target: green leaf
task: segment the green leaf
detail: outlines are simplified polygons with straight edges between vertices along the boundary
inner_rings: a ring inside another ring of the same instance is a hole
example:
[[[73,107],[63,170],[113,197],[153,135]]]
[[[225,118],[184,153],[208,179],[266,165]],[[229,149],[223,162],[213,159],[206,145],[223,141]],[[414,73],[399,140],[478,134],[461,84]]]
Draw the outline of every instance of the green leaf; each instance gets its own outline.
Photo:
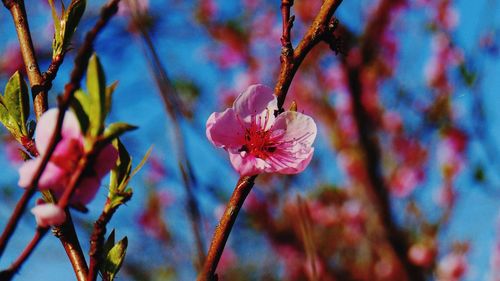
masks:
[[[153,146],[152,144],[144,156],[141,161],[132,172],[130,176],[131,177],[132,177],[143,167],[147,160],[148,160],[153,148]]]
[[[89,114],[90,122],[90,134],[93,136],[97,136],[101,134],[104,128],[104,124],[106,103],[106,87],[104,71],[103,72],[102,66],[96,54],[94,54],[90,59],[89,64],[87,70],[87,90],[89,94],[91,102],[91,106]]]
[[[106,115],[111,111],[111,107],[112,95],[116,89],[116,88],[118,85],[118,81],[114,81],[110,86],[106,87],[106,91],[105,110]]]
[[[29,95],[27,86],[24,80],[21,76],[18,70],[9,80],[6,86],[5,90],[5,94],[3,100],[5,106],[9,114],[14,120],[17,124],[20,131],[21,135],[28,136],[28,130],[26,125],[28,117],[30,112],[29,101]]]
[[[90,121],[89,122],[89,117],[91,105],[89,96],[84,92],[81,89],[76,91],[71,106],[76,115],[78,119],[83,133],[86,134],[88,130]]]
[[[471,87],[475,84],[477,78],[477,74],[469,69],[465,63],[461,63],[459,66],[460,75],[461,75],[464,82],[465,82],[466,86]]]
[[[134,130],[138,128],[137,126],[132,125],[122,122],[117,122],[109,125],[105,130],[103,134],[103,142],[105,143],[109,143],[126,132]]]
[[[102,250],[103,256],[103,258],[105,258],[110,250],[111,250],[115,243],[115,230],[113,229],[107,239],[103,246]]]
[[[131,168],[132,164],[130,156],[128,152],[121,142],[117,137],[113,142],[113,144],[118,151],[118,158],[115,166],[112,170],[110,174],[110,188],[109,197],[111,198],[118,192],[123,190],[123,183],[130,175]]]
[[[60,36],[61,24],[60,22],[61,20],[58,15],[54,4],[53,1],[54,0],[48,0],[48,2],[51,8],[52,18],[53,18],[55,33],[53,34],[57,37],[59,37]]]
[[[128,244],[128,240],[126,236],[124,238],[113,246],[108,252],[105,258],[101,267],[101,272],[105,280],[113,280],[120,269],[125,257]]]
[[[2,97],[0,94],[0,121],[10,132],[12,128],[16,130],[17,126],[9,114]]]
[[[63,45],[66,48],[70,43],[75,30],[81,19],[84,13],[86,6],[86,0],[72,0],[65,14],[63,19],[66,24],[64,32]]]

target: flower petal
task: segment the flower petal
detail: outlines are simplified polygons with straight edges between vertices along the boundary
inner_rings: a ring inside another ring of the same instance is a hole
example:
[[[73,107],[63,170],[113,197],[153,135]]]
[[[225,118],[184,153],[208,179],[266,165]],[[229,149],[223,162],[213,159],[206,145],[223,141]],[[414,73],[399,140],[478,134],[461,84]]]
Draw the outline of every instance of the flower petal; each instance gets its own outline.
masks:
[[[45,204],[38,205],[31,209],[32,214],[35,215],[36,221],[39,226],[44,227],[52,226],[57,225],[61,225],[66,220],[66,215],[64,210],[58,206],[54,204],[49,203]]]
[[[46,167],[38,183],[38,189],[43,190],[50,189],[56,192],[61,191],[58,189],[64,188],[66,181],[66,172],[62,169],[50,162],[49,162]],[[19,169],[20,179],[19,177],[18,185],[24,188],[28,188],[42,160],[39,156],[38,158],[31,160],[25,162]]]
[[[37,148],[40,154],[43,155],[47,149],[55,129],[59,112],[58,108],[53,108],[44,113],[40,118],[37,124],[36,130],[36,134],[35,139]],[[74,138],[81,139],[82,135],[79,122],[75,114],[71,111],[67,111],[64,118],[63,125],[61,132],[62,138]]]
[[[302,157],[293,163],[296,165],[291,165],[285,168],[276,170],[277,173],[284,174],[297,174],[302,172],[309,164],[312,158],[314,152],[314,148],[310,148],[309,152],[301,155]]]
[[[275,172],[285,174],[294,174],[302,172],[310,162],[314,151],[315,150],[311,147],[317,134],[317,128],[315,122],[310,116],[297,112],[286,111],[278,116],[272,129],[275,136],[274,140],[277,144],[276,149],[266,160],[270,167],[265,172]]]
[[[257,122],[263,122],[260,124],[264,125],[264,121],[268,126],[261,126],[261,128],[267,127],[265,129],[269,128],[274,123],[274,111],[277,110],[277,99],[274,94],[272,89],[264,85],[256,84],[257,85],[252,85],[237,97],[233,105],[234,112],[239,117],[241,121],[251,125],[253,117],[261,116]]]
[[[247,176],[256,175],[264,172],[267,167],[268,169],[268,164],[264,160],[257,158],[252,155],[245,152],[229,151],[229,155],[231,163],[237,172],[242,176]]]
[[[289,141],[300,143],[304,146],[308,147],[312,146],[317,134],[317,127],[313,119],[309,116],[300,112],[286,111],[281,114],[277,117],[272,130],[277,130],[281,129],[285,130],[284,140]]]
[[[118,157],[118,151],[113,145],[109,144],[100,151],[95,160],[94,167],[94,169],[98,178],[100,179],[106,175],[115,165]]]
[[[239,149],[244,143],[244,139],[245,133],[243,125],[238,120],[235,114],[233,109],[230,108],[220,113],[218,112],[212,113],[207,121],[206,128],[206,133],[207,137],[215,146],[224,148],[235,149]]]
[[[93,176],[89,176],[81,179],[80,183],[79,183],[77,188],[74,192],[71,198],[71,202],[75,204],[80,204],[85,205],[91,201],[95,196],[100,186],[100,178]]]

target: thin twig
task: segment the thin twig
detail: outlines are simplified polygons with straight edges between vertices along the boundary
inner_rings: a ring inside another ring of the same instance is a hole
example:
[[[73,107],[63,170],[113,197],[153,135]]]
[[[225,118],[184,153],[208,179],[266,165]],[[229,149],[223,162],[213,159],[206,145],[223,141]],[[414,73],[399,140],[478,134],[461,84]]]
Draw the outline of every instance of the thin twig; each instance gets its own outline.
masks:
[[[207,257],[202,271],[198,277],[197,281],[212,281],[217,280],[214,275],[225,245],[238,214],[247,196],[253,187],[256,176],[247,177],[249,176],[240,178],[222,216],[220,221],[215,230]]]
[[[83,177],[85,170],[95,154],[95,151],[91,151],[89,154],[81,158],[75,171],[72,175],[68,184],[68,186],[63,195],[61,200],[58,202],[58,206],[62,208],[66,208],[69,202],[70,197],[76,189],[81,178]],[[10,278],[5,280],[6,281],[10,280],[20,269],[23,264],[27,259],[49,229],[48,227],[38,227],[33,239],[27,246],[23,251],[21,255],[16,260],[5,272],[9,272]]]
[[[342,0],[325,0],[318,14],[302,39],[293,51],[291,44],[287,46],[282,46],[281,63],[282,63],[280,73],[274,91],[278,99],[278,107],[281,112],[289,88],[295,74],[303,60],[312,48],[321,41],[326,33],[329,32],[329,24],[334,13],[342,2]],[[283,21],[288,23],[290,21]],[[290,1],[282,0],[286,2]]]
[[[21,216],[26,208],[29,201],[36,191],[41,176],[61,137],[62,124],[66,111],[69,107],[75,92],[80,86],[80,82],[83,77],[88,64],[89,59],[93,51],[93,43],[97,35],[108,22],[113,15],[117,12],[119,0],[111,0],[105,5],[101,11],[101,16],[91,31],[86,34],[85,40],[78,53],[75,59],[75,66],[71,74],[70,82],[65,87],[63,96],[59,98],[59,103],[58,107],[59,111],[54,133],[51,138],[46,152],[42,157],[41,162],[25,192],[20,200],[17,204],[13,213],[0,239],[0,257],[3,252],[7,243],[16,227]],[[60,206],[66,207],[74,188],[67,188],[72,192],[65,192],[59,203]],[[4,1],[4,4],[9,7],[5,2],[13,2],[11,1]]]
[[[94,224],[94,226],[90,241],[90,249],[89,253],[90,259],[89,266],[89,270],[86,281],[95,281],[97,278],[99,270],[102,260],[102,247],[104,243],[104,237],[106,233],[107,229],[106,230],[107,225],[118,208],[118,205],[112,208],[108,208],[109,201],[107,201],[103,210],[101,214]],[[130,199],[129,196],[124,203]]]
[[[135,13],[131,16],[135,26],[140,33],[145,49],[145,55],[147,59],[162,99],[164,103],[166,112],[171,117],[177,149],[174,150],[177,152],[178,163],[187,199],[187,209],[192,230],[194,237],[197,254],[197,258],[194,263],[196,268],[200,270],[205,260],[205,247],[203,242],[202,227],[202,218],[194,192],[194,188],[196,184],[196,179],[189,160],[184,143],[184,137],[181,129],[179,123],[185,109],[181,100],[173,84],[169,78],[157,52],[149,32],[141,22],[141,16]]]
[[[14,262],[9,269],[0,272],[0,280],[7,281],[11,280],[20,268],[22,264],[26,261],[45,234],[48,232],[48,228],[42,228],[38,227],[35,234],[30,242],[26,247],[18,258]]]

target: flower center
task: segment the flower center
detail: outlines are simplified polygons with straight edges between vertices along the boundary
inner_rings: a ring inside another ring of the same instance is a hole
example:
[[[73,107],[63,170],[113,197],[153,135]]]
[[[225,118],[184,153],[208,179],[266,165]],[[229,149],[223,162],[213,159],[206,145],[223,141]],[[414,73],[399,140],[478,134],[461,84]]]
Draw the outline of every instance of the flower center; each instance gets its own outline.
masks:
[[[259,158],[264,159],[268,158],[270,153],[274,152],[276,149],[276,144],[272,142],[270,137],[271,131],[258,130],[254,131],[250,129],[247,129],[245,135],[245,143],[239,151],[245,151]]]
[[[263,119],[262,116],[252,116],[251,126],[245,129],[245,143],[240,149],[240,151],[244,151],[249,153],[256,157],[263,159],[267,159],[276,149],[278,144],[275,139],[272,135],[272,127],[267,130],[266,129],[269,118],[269,110],[266,114]]]

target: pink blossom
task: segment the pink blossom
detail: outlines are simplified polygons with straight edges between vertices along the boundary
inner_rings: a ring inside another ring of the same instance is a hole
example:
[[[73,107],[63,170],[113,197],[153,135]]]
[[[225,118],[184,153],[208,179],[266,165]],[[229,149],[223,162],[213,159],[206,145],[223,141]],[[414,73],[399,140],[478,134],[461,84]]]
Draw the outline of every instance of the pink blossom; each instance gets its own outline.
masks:
[[[52,190],[58,198],[63,194],[68,184],[71,177],[84,153],[84,139],[76,115],[69,110],[65,115],[61,132],[61,139],[54,151],[38,183],[39,190]],[[87,204],[93,199],[100,185],[101,180],[115,164],[117,157],[117,150],[111,145],[107,145],[100,152],[95,159],[94,165],[88,168],[82,179],[80,181],[71,199],[71,203],[76,204]],[[20,178],[18,184],[22,187],[27,188],[31,182],[33,177],[41,163],[42,158],[48,148],[50,140],[54,131],[58,114],[58,109],[51,109],[42,115],[37,125],[37,129],[35,139],[40,156],[24,163],[19,170]]]
[[[465,255],[456,253],[451,253],[443,258],[438,265],[438,279],[436,280],[443,281],[458,281],[462,279],[466,272],[468,267],[467,261]]]
[[[137,13],[142,14],[147,13],[147,12],[149,8],[149,1],[147,0],[137,0],[135,1],[121,1],[119,5],[118,14],[121,16],[128,16],[132,14],[133,13]]]
[[[237,97],[232,107],[222,112],[215,112],[209,117],[206,127],[207,138],[216,146],[227,150],[233,167],[243,176],[267,173],[295,174],[303,171],[311,160],[314,150],[312,146],[317,132],[316,124],[312,118],[299,112],[286,111],[276,117],[277,105],[277,100],[270,88],[262,85],[252,85]]]
[[[50,203],[45,204],[40,204],[31,209],[32,214],[35,216],[37,224],[41,227],[45,227],[57,225],[61,225],[65,221],[66,217],[65,211],[57,205]]]
[[[423,172],[416,169],[412,167],[406,166],[399,166],[394,172],[391,178],[391,192],[394,196],[402,198],[406,197],[411,194],[416,187],[421,181],[423,177]]]
[[[424,243],[419,243],[412,245],[408,251],[408,257],[410,261],[414,264],[418,266],[425,267],[429,267],[433,263],[435,256],[436,252],[435,251],[431,246],[423,244]]]

